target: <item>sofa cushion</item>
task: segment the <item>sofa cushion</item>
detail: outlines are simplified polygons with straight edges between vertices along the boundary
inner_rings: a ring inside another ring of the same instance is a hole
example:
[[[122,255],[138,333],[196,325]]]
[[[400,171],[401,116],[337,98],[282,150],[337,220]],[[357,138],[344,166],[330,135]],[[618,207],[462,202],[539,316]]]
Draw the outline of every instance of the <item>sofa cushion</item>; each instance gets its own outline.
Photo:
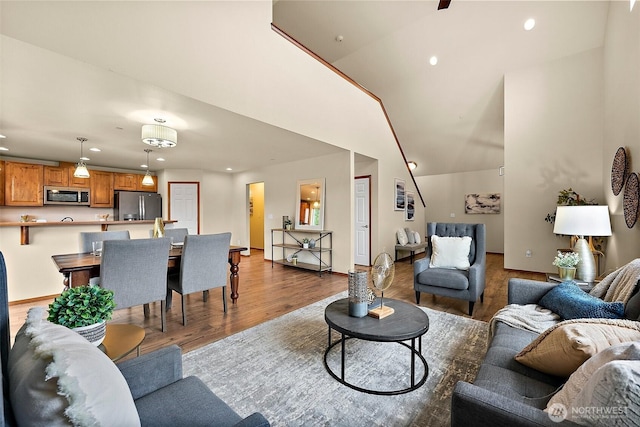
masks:
[[[398,244],[403,246],[407,244],[408,242],[408,237],[404,229],[398,229],[396,233]]]
[[[433,268],[428,268],[417,275],[416,279],[418,284],[448,288],[448,289],[463,290],[468,289],[469,285],[468,278],[468,271]]]
[[[431,235],[432,253],[430,263],[430,268],[440,268],[466,270],[470,269],[469,254],[472,240],[470,236],[456,237],[442,237],[435,235]]]
[[[566,320],[548,329],[516,355],[515,359],[519,362],[533,368],[552,375],[568,377],[587,359],[598,352],[618,343],[640,340],[640,323],[622,319],[580,319],[578,320]]]
[[[538,304],[558,314],[564,319],[593,318],[604,318],[619,319],[624,317],[624,304],[621,302],[606,302],[585,292],[573,281],[566,281],[561,283],[546,293],[540,300]]]
[[[76,425],[118,425],[135,426],[141,424],[127,383],[114,363],[94,345],[70,329],[43,320],[44,310],[41,306],[30,309],[26,322],[16,336],[15,343],[9,354],[9,378],[11,402],[19,425],[59,425],[72,423]]]
[[[515,401],[529,405],[540,409],[544,409],[551,395],[556,391],[557,387],[537,380],[516,372],[503,368],[487,364],[483,364],[479,370],[474,383],[477,386],[509,398]]]
[[[574,407],[573,402],[585,388],[590,387],[596,384],[588,385],[595,372],[610,362],[618,360],[633,360],[640,363],[640,341],[617,344],[600,352],[593,356],[584,363],[571,375],[562,389],[552,397],[547,406],[547,410],[554,404],[561,404],[568,408]]]

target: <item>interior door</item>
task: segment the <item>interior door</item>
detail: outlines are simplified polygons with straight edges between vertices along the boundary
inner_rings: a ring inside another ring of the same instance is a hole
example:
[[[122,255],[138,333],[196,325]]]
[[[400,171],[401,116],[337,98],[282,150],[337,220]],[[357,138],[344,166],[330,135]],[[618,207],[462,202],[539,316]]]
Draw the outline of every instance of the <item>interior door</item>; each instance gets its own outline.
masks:
[[[355,199],[355,220],[354,227],[355,233],[354,244],[354,263],[360,265],[370,266],[370,177],[360,177],[355,179],[354,195]]]
[[[178,228],[188,228],[190,234],[199,234],[199,182],[169,182],[169,219],[178,221],[174,226]]]

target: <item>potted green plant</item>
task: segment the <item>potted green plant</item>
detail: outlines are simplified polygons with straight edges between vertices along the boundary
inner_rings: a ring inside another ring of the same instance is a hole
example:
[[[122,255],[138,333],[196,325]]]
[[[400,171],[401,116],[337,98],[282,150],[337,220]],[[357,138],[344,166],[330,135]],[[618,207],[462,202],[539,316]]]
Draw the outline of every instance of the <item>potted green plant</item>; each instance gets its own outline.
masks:
[[[557,251],[557,254],[553,262],[554,266],[558,267],[559,275],[562,280],[573,280],[575,276],[576,267],[580,260],[579,254],[575,252],[565,252]]]
[[[103,341],[106,331],[106,321],[111,319],[115,304],[113,296],[113,291],[97,286],[84,285],[67,289],[49,305],[47,321],[67,327],[77,332],[97,346]]]
[[[303,248],[309,248],[309,240],[308,238],[304,238],[302,241],[303,245]]]

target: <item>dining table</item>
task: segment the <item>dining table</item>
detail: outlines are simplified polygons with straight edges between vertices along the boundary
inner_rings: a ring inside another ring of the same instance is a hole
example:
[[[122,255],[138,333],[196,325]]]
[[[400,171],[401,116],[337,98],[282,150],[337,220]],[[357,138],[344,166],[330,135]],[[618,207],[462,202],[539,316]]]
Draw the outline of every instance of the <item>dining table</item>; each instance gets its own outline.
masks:
[[[52,259],[59,272],[63,274],[63,283],[64,289],[71,287],[84,285],[88,284],[91,277],[100,277],[100,269],[101,257],[89,252],[85,253],[78,253],[53,255]],[[231,295],[232,303],[235,304],[238,298],[239,280],[239,265],[241,258],[241,253],[249,248],[238,246],[230,246],[228,261],[230,265],[230,275]],[[172,246],[169,253],[168,263],[167,268],[169,269],[181,266],[182,246]]]

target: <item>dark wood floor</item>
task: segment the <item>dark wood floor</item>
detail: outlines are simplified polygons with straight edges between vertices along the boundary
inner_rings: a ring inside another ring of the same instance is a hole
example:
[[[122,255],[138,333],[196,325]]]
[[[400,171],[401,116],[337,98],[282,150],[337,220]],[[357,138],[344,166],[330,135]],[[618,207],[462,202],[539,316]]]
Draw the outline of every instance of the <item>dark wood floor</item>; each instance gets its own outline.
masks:
[[[141,347],[142,353],[171,344],[178,344],[184,353],[338,293],[347,290],[347,276],[342,274],[323,274],[321,278],[315,273],[277,265],[272,268],[271,263],[264,260],[261,251],[252,250],[253,256],[242,258],[240,265],[240,296],[236,305],[229,304],[228,312],[224,315],[220,288],[212,290],[208,302],[203,302],[201,292],[187,296],[187,327],[181,324],[180,295],[174,296],[174,307],[167,312],[167,331],[163,334],[160,329],[160,303],[151,304],[151,317],[144,319],[142,307],[138,307],[116,311],[112,322],[137,324],[145,327],[146,337]],[[544,280],[545,274],[503,269],[503,256],[499,254],[487,254],[485,303],[476,303],[472,318],[479,320],[488,321],[496,311],[506,304],[507,282],[510,277],[517,277]],[[413,268],[408,259],[397,261],[395,279],[392,286],[385,292],[385,296],[415,303],[412,274]],[[468,317],[468,302],[423,294],[420,305],[447,312]],[[33,306],[48,306],[51,298],[26,303],[10,304],[11,331],[13,336],[24,321],[28,309]]]

